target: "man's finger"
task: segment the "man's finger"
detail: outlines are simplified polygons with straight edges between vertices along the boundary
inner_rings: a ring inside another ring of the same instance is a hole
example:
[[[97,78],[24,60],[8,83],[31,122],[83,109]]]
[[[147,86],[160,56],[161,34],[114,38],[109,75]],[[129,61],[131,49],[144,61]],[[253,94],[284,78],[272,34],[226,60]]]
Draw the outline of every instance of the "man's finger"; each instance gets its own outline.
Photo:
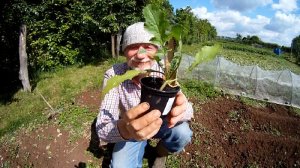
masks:
[[[187,105],[186,104],[182,104],[182,105],[174,107],[175,108],[172,108],[171,112],[169,114],[170,116],[175,117],[181,114],[182,113],[184,113],[187,108]]]
[[[146,102],[144,102],[134,107],[128,111],[127,111],[125,115],[125,119],[128,121],[130,121],[137,118],[147,111],[150,107],[148,103]]]
[[[150,129],[153,130],[150,134],[147,134],[149,135],[145,138],[148,139],[149,139],[156,135],[158,131],[159,131],[161,126],[163,122],[161,118],[157,119],[157,120],[147,127],[147,128],[150,127],[148,128],[153,128],[153,127],[157,129]]]
[[[184,113],[183,113],[179,115],[178,116],[169,118],[168,121],[168,127],[170,128],[174,127],[177,123],[177,122],[181,121],[184,116]]]
[[[146,127],[145,127],[141,130],[137,132],[137,139],[140,140],[146,140],[152,138],[159,130],[163,122],[161,118],[159,118],[157,119],[149,125]]]
[[[135,120],[131,121],[129,126],[130,126],[132,130],[137,131],[138,131],[146,127],[151,124],[160,117],[161,114],[160,111],[156,110],[152,110],[152,111]]]
[[[178,92],[178,95],[177,93],[174,105],[177,106],[182,104],[185,103],[186,99],[185,95],[181,92]]]

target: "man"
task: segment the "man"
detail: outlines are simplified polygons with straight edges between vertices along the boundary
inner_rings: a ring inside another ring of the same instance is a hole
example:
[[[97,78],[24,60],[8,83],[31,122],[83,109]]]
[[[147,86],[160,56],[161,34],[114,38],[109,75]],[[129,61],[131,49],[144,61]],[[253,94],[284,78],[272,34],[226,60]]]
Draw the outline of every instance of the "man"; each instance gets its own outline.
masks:
[[[142,167],[142,161],[147,141],[152,138],[159,138],[160,140],[155,149],[153,155],[155,157],[153,161],[150,165],[154,167],[165,167],[166,156],[172,153],[180,152],[191,140],[192,133],[187,122],[193,116],[193,109],[182,92],[179,92],[176,96],[174,104],[166,119],[161,118],[161,112],[157,110],[147,111],[150,108],[148,103],[140,103],[141,88],[139,80],[142,77],[138,76],[131,80],[127,80],[118,86],[112,89],[104,98],[101,105],[96,125],[98,135],[101,140],[111,143],[115,143],[110,167],[118,167],[131,168]],[[144,29],[144,22],[139,22],[128,27],[125,32],[123,38],[122,49],[127,59],[127,63],[116,64],[104,74],[104,79],[103,86],[105,86],[108,79],[113,76],[123,74],[130,69],[139,69],[144,70],[149,68],[159,71],[163,70],[155,60],[154,56],[159,47],[149,41],[154,36]]]

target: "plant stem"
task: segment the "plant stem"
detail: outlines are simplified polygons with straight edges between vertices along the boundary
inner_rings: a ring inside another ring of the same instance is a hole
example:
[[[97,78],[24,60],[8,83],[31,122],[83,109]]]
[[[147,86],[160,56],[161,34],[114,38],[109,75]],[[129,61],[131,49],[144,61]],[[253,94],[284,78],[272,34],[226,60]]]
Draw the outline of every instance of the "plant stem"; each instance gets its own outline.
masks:
[[[176,79],[170,80],[166,80],[160,88],[159,90],[162,91],[163,91],[163,90],[166,86],[166,85],[171,83],[177,81],[177,77]],[[170,86],[172,87],[176,87],[176,85],[174,86]]]
[[[172,78],[168,78],[170,77],[170,73],[172,73],[171,67],[171,63],[174,57],[175,47],[175,40],[176,39],[172,38],[168,41],[167,48],[167,55],[164,60],[165,62],[165,67],[166,79],[170,79]]]

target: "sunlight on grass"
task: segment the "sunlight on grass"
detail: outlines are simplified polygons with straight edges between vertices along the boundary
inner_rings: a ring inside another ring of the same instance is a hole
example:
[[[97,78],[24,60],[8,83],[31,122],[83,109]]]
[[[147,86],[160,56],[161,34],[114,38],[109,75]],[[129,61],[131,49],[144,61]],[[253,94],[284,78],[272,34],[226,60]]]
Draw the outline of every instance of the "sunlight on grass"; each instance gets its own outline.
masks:
[[[26,93],[19,90],[13,97],[11,102],[5,105],[0,105],[0,138],[6,134],[14,132],[20,128],[25,127],[32,122],[39,123],[47,122],[47,117],[51,111],[49,106],[45,103],[41,97],[41,94],[51,106],[56,110],[60,112],[65,111],[72,111],[72,107],[68,106],[74,103],[76,95],[87,89],[91,89],[101,88],[104,73],[112,64],[120,61],[124,61],[124,58],[122,58],[118,61],[112,59],[104,62],[99,66],[86,65],[82,67],[74,66],[52,72],[44,73],[39,76],[39,80],[32,93]],[[90,121],[90,117],[86,119]]]
[[[20,127],[36,120],[40,120],[40,121],[44,120],[42,118],[44,107],[43,103],[36,94],[32,93],[33,94],[28,94],[21,91],[19,91],[14,97],[13,102],[12,102],[8,105],[1,105],[0,108],[0,137],[7,133],[13,132]]]
[[[81,137],[85,137],[90,133],[88,133],[86,128],[90,127],[90,126],[97,114],[93,113],[91,113],[88,109],[76,106],[77,105],[71,105],[65,104],[64,107],[65,110],[63,111],[59,117],[58,121],[59,122],[57,123],[70,132],[71,136],[70,142],[71,141],[72,142],[76,140]]]

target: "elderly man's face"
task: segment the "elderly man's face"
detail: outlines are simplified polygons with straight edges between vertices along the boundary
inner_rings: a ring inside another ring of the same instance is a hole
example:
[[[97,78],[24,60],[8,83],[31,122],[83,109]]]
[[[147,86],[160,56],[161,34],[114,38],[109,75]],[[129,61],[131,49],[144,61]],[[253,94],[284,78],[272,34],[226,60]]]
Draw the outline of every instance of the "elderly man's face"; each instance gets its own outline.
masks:
[[[150,69],[154,62],[154,55],[155,55],[157,51],[157,47],[155,45],[149,44],[136,44],[129,46],[125,49],[125,53],[127,60],[127,65],[133,69],[143,70]]]

